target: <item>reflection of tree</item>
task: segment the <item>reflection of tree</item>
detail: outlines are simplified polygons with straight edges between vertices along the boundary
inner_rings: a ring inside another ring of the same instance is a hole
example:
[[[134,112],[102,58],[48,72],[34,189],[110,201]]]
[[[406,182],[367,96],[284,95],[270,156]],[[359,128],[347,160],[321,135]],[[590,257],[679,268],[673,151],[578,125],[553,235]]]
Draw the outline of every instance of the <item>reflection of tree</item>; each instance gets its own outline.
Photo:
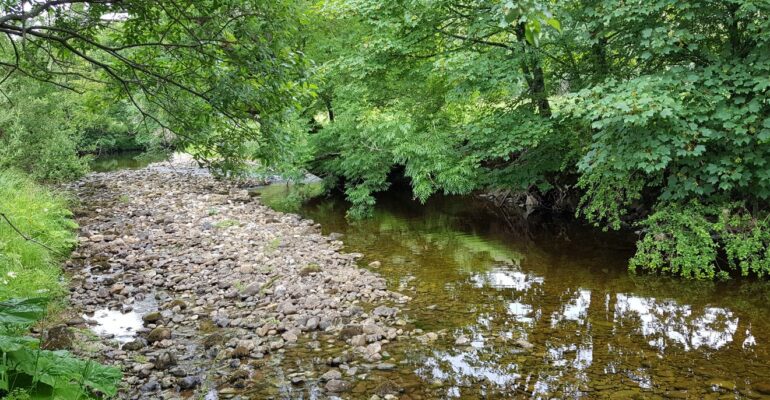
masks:
[[[718,349],[732,342],[738,326],[739,319],[729,309],[713,307],[705,307],[700,316],[695,316],[691,305],[680,305],[673,300],[661,301],[654,298],[634,296],[618,293],[615,308],[615,319],[618,324],[627,323],[632,320],[639,333],[649,339],[648,344],[664,351],[671,341],[683,346],[685,350],[696,349],[702,346],[714,349]]]

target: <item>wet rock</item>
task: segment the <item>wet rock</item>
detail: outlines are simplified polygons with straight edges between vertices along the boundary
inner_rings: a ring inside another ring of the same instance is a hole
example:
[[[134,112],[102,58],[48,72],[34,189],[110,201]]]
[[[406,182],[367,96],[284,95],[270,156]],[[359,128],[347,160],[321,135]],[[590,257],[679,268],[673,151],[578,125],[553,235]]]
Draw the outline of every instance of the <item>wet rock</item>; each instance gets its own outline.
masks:
[[[72,348],[74,336],[69,327],[65,325],[62,325],[53,327],[46,332],[44,336],[44,339],[41,344],[41,348],[45,350],[68,350]]]
[[[324,381],[341,380],[342,376],[341,372],[337,370],[329,370],[320,377],[321,380]]]
[[[189,376],[179,379],[178,384],[181,390],[190,390],[195,388],[200,385],[202,381],[199,376]]]
[[[154,343],[163,340],[171,338],[171,333],[170,329],[162,327],[155,327],[147,336],[147,341],[150,343]]]
[[[146,323],[154,323],[162,319],[162,314],[159,312],[151,312],[144,315],[143,314],[142,320]]]
[[[324,388],[329,392],[336,393],[340,393],[348,391],[351,389],[351,385],[349,382],[337,379],[335,379],[327,382]]]
[[[160,370],[165,370],[172,366],[176,365],[177,361],[175,356],[169,351],[164,351],[158,355],[154,363],[155,369]]]

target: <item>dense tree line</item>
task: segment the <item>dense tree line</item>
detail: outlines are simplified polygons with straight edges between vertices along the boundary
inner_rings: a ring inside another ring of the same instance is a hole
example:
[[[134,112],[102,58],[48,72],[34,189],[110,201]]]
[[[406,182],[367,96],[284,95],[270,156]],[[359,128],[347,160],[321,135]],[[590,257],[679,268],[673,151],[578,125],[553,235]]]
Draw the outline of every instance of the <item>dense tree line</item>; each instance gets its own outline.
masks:
[[[631,268],[667,272],[693,278],[726,277],[733,273],[762,276],[770,271],[768,200],[770,193],[770,56],[770,0],[658,0],[642,1],[578,0],[558,1],[451,0],[193,1],[47,1],[19,2],[0,0],[0,64],[4,69],[1,101],[21,107],[34,87],[18,81],[31,80],[57,85],[49,91],[96,89],[97,109],[115,108],[104,119],[131,105],[130,131],[169,138],[178,148],[194,148],[197,158],[223,170],[236,170],[252,159],[280,170],[310,170],[325,176],[330,186],[343,187],[352,205],[350,217],[365,217],[375,202],[374,193],[388,189],[391,171],[400,170],[409,179],[415,198],[424,199],[436,193],[496,192],[526,207],[571,212],[609,230],[635,224],[642,233]],[[19,111],[17,123],[21,132],[29,116]],[[63,121],[52,125],[72,127]]]
[[[373,193],[388,188],[387,173],[402,165],[417,198],[423,199],[437,192],[505,191],[520,197],[522,205],[573,211],[597,225],[616,230],[625,224],[639,224],[643,233],[631,267],[701,278],[725,277],[732,273],[764,275],[770,271],[770,227],[766,221],[770,183],[770,99],[770,1],[686,1],[658,0],[639,2],[587,0],[546,3],[547,10],[531,6],[519,18],[505,19],[504,10],[512,2],[447,0],[385,2],[360,0],[326,2],[319,8],[308,54],[318,63],[319,100],[314,111],[326,114],[320,130],[311,136],[316,152],[314,168],[343,179],[354,215],[364,215],[374,202]]]

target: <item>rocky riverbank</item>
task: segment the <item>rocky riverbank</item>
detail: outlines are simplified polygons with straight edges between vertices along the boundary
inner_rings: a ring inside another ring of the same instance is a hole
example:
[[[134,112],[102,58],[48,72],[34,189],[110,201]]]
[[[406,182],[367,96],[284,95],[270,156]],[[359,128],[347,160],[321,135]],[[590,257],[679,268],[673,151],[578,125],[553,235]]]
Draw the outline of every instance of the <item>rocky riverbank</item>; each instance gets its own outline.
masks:
[[[389,343],[409,336],[408,325],[398,306],[410,298],[386,289],[385,280],[355,263],[361,255],[341,252],[343,244],[336,235],[323,236],[315,222],[271,210],[243,189],[214,180],[206,172],[188,165],[169,165],[165,163],[139,170],[92,174],[70,187],[82,206],[75,210],[80,229],[79,246],[67,264],[71,288],[71,303],[75,317],[68,323],[98,332],[87,340],[82,335],[75,349],[121,367],[125,376],[120,398],[254,398],[255,388],[275,387],[266,391],[277,397],[290,386],[312,384],[318,397],[394,397],[385,391],[366,393],[366,389],[352,392],[371,370],[390,370],[398,363],[387,351]],[[326,365],[322,374],[297,368],[279,381],[264,383],[262,370],[277,356],[298,346],[317,356],[315,361]]]

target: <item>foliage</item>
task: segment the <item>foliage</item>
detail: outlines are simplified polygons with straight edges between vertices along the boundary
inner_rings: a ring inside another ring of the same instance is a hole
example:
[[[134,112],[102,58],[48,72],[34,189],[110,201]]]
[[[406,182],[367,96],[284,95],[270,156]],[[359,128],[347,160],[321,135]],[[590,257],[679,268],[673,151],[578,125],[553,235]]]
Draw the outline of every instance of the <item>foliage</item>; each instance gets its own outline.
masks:
[[[260,156],[270,162],[280,154],[281,132],[278,128],[285,114],[308,90],[302,74],[303,56],[295,48],[297,33],[303,24],[299,11],[300,2],[290,1],[236,0],[214,1],[186,0],[169,3],[143,0],[113,2],[70,0],[35,1],[26,8],[23,2],[0,0],[0,31],[6,36],[0,44],[0,85],[10,76],[26,76],[82,93],[83,81],[104,85],[106,91],[127,101],[138,111],[148,131],[172,137],[181,148],[193,144],[206,151],[197,152],[199,160],[224,169],[237,169],[249,155],[242,143],[249,141],[260,144]]]
[[[521,4],[521,9],[499,2],[478,2],[466,8],[467,14],[458,17],[452,1],[392,3],[365,1],[328,1],[318,9],[318,25],[312,35],[319,35],[307,51],[317,62],[326,61],[317,68],[319,99],[309,106],[310,112],[327,114],[315,120],[323,126],[310,138],[316,152],[315,170],[323,174],[344,179],[348,199],[354,204],[349,213],[353,217],[368,216],[375,201],[372,194],[389,188],[388,174],[400,166],[411,181],[415,197],[424,200],[435,192],[468,193],[474,190],[502,186],[524,189],[534,185],[549,186],[545,175],[562,167],[562,158],[531,159],[525,174],[510,166],[536,153],[542,148],[562,147],[563,137],[548,138],[552,125],[538,116],[551,111],[537,80],[527,83],[542,67],[529,54],[535,41],[541,37],[545,24],[559,27],[547,11],[538,6]],[[509,165],[508,174],[499,174],[498,164]],[[472,34],[467,32],[467,25],[474,26]],[[524,72],[511,74],[511,68]]]
[[[53,295],[61,293],[60,274],[58,263],[76,243],[73,231],[76,226],[68,209],[66,199],[47,190],[19,172],[9,171],[0,171],[0,212],[13,223],[14,228],[5,220],[0,218],[0,299],[35,297],[42,295]],[[14,227],[27,236],[42,244],[27,240],[16,231]]]
[[[592,223],[615,230],[639,221],[643,236],[630,269],[668,272],[692,278],[725,278],[734,272],[761,276],[769,272],[764,250],[770,190],[770,105],[768,93],[770,86],[770,3],[765,1],[655,0],[636,4],[604,0],[572,0],[558,3],[530,2],[516,10],[512,2],[455,0],[387,2],[360,0],[327,0],[312,11],[318,16],[309,34],[307,54],[317,62],[314,72],[320,95],[307,105],[316,157],[310,168],[343,186],[352,205],[351,217],[367,216],[375,202],[374,193],[388,189],[394,171],[403,171],[416,198],[424,199],[436,192],[467,193],[478,190],[523,191],[546,207],[567,196],[579,197],[576,212]]]

